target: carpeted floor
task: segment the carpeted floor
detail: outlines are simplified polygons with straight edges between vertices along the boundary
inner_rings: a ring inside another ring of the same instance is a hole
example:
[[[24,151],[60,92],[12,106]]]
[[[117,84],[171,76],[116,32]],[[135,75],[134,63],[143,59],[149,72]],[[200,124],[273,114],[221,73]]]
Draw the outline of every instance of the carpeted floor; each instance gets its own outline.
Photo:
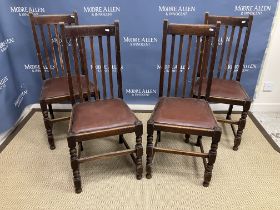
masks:
[[[37,208],[48,209],[247,209],[280,209],[280,155],[269,144],[249,118],[247,128],[244,134],[242,143],[238,152],[232,151],[233,137],[229,126],[223,126],[223,135],[218,150],[218,157],[214,168],[212,181],[209,187],[205,189],[202,185],[204,169],[201,158],[187,157],[158,153],[155,157],[153,178],[149,180],[145,178],[139,181],[135,179],[134,166],[129,156],[84,163],[81,166],[81,173],[83,188],[82,194],[75,194],[73,189],[72,176],[66,139],[67,121],[55,125],[56,150],[49,150],[41,113],[36,112],[0,155],[0,209],[33,209]],[[116,137],[92,140],[84,144],[84,154],[94,154],[123,148],[118,142]],[[183,148],[196,151],[196,147],[184,143],[183,135],[165,133],[162,138],[161,147]],[[146,122],[150,114],[137,114],[146,127]],[[135,139],[133,134],[126,136],[127,141],[134,146]],[[209,148],[209,139],[204,138],[205,148]],[[143,144],[146,145],[146,133],[144,133]]]

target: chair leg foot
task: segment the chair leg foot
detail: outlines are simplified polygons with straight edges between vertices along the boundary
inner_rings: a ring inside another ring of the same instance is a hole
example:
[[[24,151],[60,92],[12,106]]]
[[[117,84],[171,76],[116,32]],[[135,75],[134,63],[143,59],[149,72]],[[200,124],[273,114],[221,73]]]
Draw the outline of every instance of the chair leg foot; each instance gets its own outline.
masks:
[[[185,134],[185,143],[189,143],[190,141],[190,135],[189,134]]]
[[[147,179],[151,179],[152,178],[152,174],[148,173],[147,172],[146,177]]]
[[[75,193],[78,194],[82,192],[82,191],[81,187],[80,189],[75,189]]]
[[[208,187],[209,185],[210,184],[204,181],[203,184],[204,187]]]
[[[56,148],[55,145],[50,145],[50,149],[53,150]]]
[[[238,149],[238,146],[233,146],[233,150],[236,151],[238,151],[239,147]]]

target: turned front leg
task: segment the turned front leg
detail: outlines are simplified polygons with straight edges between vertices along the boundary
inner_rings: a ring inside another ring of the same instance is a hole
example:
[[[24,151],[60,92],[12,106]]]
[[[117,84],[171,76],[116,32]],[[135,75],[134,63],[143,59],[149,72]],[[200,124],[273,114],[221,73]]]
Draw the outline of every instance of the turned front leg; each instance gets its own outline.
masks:
[[[146,178],[150,179],[151,177],[152,179],[152,169],[153,153],[153,124],[148,122],[147,129],[147,146],[146,151],[147,155],[146,172]]]
[[[68,138],[67,141],[68,141],[68,145],[70,154],[71,166],[73,173],[73,178],[75,190],[76,193],[81,193],[82,191],[81,184],[81,180],[79,168],[79,164],[77,154],[76,143],[74,139],[72,138]]]
[[[136,132],[136,147],[135,145],[136,153],[136,176],[138,180],[142,179],[143,173],[143,165],[142,161],[143,153],[142,138],[143,130],[143,126],[141,122],[138,122],[137,124],[135,134]]]
[[[214,164],[216,160],[218,144],[220,140],[221,134],[221,132],[219,128],[217,128],[213,137],[212,138],[212,142],[211,147],[209,153],[208,162],[205,168],[204,180],[203,185],[204,187],[208,187],[212,177],[212,172]]]

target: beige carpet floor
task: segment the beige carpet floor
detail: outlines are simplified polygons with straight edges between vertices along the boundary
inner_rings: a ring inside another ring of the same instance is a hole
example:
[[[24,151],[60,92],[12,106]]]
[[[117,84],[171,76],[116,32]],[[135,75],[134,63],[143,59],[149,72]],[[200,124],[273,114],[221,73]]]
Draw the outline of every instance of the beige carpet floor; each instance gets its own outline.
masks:
[[[155,157],[153,178],[149,180],[145,178],[139,181],[135,179],[134,166],[129,156],[84,163],[81,166],[81,172],[83,191],[80,195],[74,193],[68,150],[66,141],[67,121],[55,125],[56,150],[50,151],[48,145],[41,114],[37,111],[0,155],[0,208],[5,209],[134,209],[280,209],[280,154],[275,151],[255,126],[249,118],[240,149],[236,152],[232,150],[233,137],[229,126],[223,126],[223,134],[218,150],[218,157],[214,168],[212,181],[208,189],[202,186],[204,169],[201,158],[187,157],[158,153]],[[124,148],[118,144],[117,137],[112,137],[90,141],[84,144],[84,155],[93,154],[120,149]],[[182,135],[164,133],[162,138],[161,147],[183,148],[196,151],[196,147],[184,143]],[[136,114],[144,123],[145,128],[149,114]],[[135,139],[133,134],[126,136],[127,141],[134,146]],[[209,139],[204,138],[205,148],[209,148]],[[144,146],[146,142],[146,131],[143,137]]]

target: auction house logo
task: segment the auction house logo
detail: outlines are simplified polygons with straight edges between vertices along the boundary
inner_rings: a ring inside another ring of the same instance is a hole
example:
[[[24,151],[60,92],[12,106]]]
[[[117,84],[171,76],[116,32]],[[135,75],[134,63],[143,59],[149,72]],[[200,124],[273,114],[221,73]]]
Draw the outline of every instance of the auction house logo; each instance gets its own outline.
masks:
[[[41,72],[40,65],[34,64],[24,64],[24,69],[32,72]],[[43,67],[46,73],[47,71],[48,73],[48,69],[47,65],[44,65]],[[54,65],[50,65],[51,70],[54,70]]]
[[[95,65],[96,71],[98,72],[102,72],[101,67],[101,65]],[[112,72],[117,72],[117,65],[113,64],[112,67]],[[104,65],[104,72],[109,72],[109,65]],[[122,72],[124,68],[122,64],[121,69]],[[90,65],[92,71],[93,68],[93,67],[94,66]]]
[[[22,7],[10,7],[10,12],[13,13],[18,14],[20,16],[27,16],[30,14],[28,13],[33,13],[34,15],[38,15],[44,13],[45,13],[45,8],[41,7],[24,7],[20,6]]]
[[[172,6],[160,5],[162,6],[158,6],[158,9],[160,13],[164,13],[166,17],[167,16],[185,16],[189,14],[190,13],[196,12],[194,11],[196,10],[195,6],[185,6],[187,5],[183,6],[182,5],[180,6]]]
[[[95,16],[95,17],[99,16],[106,17],[113,16],[115,14],[120,12],[120,7],[118,6],[84,6],[83,9],[84,13],[88,13],[92,15],[90,16]]]
[[[6,76],[2,78],[0,76],[0,90],[4,89],[6,86],[7,80],[8,82],[8,77]]]
[[[127,46],[134,47],[149,47],[153,44],[156,44],[158,42],[158,38],[154,37],[131,37],[125,36],[127,37],[123,37],[123,42],[127,44],[129,45]]]
[[[128,95],[135,97],[148,97],[152,95],[157,95],[157,90],[155,89],[148,89],[142,88],[144,89],[127,89],[125,90],[125,94]]]
[[[257,68],[257,64],[244,64],[243,67],[243,71],[241,72],[248,72],[255,71]],[[237,72],[239,68],[239,64],[236,64],[234,68],[234,72]],[[229,72],[232,68],[232,64],[229,64],[228,66],[228,70]]]
[[[263,13],[270,12],[272,10],[272,6],[270,5],[235,5],[234,10],[234,12],[238,13],[240,15],[262,15]]]
[[[170,65],[168,64],[166,64],[164,69],[165,73],[168,73],[169,71]],[[172,68],[172,72],[174,72],[172,73],[177,72],[177,65],[173,65]],[[185,70],[185,65],[180,65],[180,72],[184,72]],[[157,64],[157,68],[156,66],[157,70],[161,71],[159,70],[161,70],[161,65],[159,64]],[[188,71],[190,68],[191,67],[188,67]]]
[[[11,38],[9,38],[1,42],[0,43],[0,51],[3,52],[7,50],[10,44],[14,43],[15,41],[13,37]]]
[[[24,96],[28,94],[28,90],[27,89],[24,85],[25,84],[21,84],[20,89],[20,93],[17,98],[15,102],[14,103],[15,107],[20,107],[21,104],[24,98]]]

